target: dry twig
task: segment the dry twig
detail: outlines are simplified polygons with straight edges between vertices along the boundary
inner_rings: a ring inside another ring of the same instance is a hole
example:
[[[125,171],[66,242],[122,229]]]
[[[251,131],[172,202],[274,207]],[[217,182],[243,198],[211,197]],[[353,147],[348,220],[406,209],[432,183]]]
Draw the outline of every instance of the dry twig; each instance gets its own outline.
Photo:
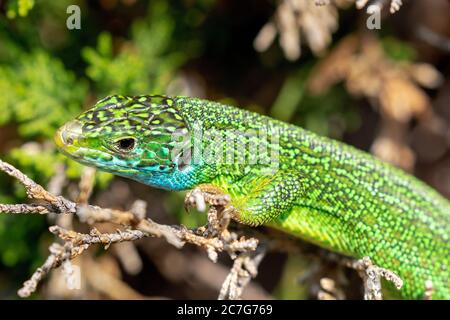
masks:
[[[431,88],[437,88],[443,81],[442,75],[431,64],[406,62],[399,63],[389,57],[383,47],[381,40],[370,34],[356,34],[349,35],[342,39],[326,58],[317,65],[309,80],[308,86],[311,94],[321,94],[325,92],[332,86],[340,82],[344,82],[348,92],[355,97],[365,97],[381,115],[382,123],[380,133],[373,143],[372,150],[375,155],[406,170],[412,170],[415,162],[415,154],[407,143],[407,131],[410,122],[414,119],[424,122],[436,122],[429,95],[420,87]]]
[[[240,254],[235,260],[232,268],[222,285],[218,299],[221,300],[226,299],[235,300],[240,299],[244,289],[251,279],[256,277],[258,273],[258,267],[266,253],[266,248],[263,246],[259,246],[257,250],[253,252]]]
[[[338,9],[347,7],[354,2],[358,10],[367,7],[366,12],[370,14],[381,11],[389,6],[389,10],[392,14],[398,11],[402,4],[402,0],[291,0],[279,0],[276,10],[273,16],[260,30],[253,43],[255,49],[260,52],[266,51],[272,44],[275,40],[278,33],[279,37],[279,42],[285,56],[289,60],[297,60],[301,54],[301,48],[302,42],[305,42],[314,54],[318,56],[322,55],[332,41],[332,34],[338,29]]]
[[[60,196],[56,196],[46,190],[41,186],[29,178],[24,174],[11,165],[7,163],[0,160],[0,170],[15,178],[24,185],[26,189],[28,197],[36,200],[40,200],[45,202],[47,206],[38,206],[35,213],[47,213],[51,211],[56,211],[59,213],[76,213],[76,205],[75,203]],[[43,212],[44,207],[49,211]],[[1,210],[0,212],[7,212],[7,210]],[[25,213],[33,213],[29,211]],[[8,209],[5,206],[4,209]]]
[[[433,287],[433,283],[432,280],[427,280],[425,284],[425,291],[424,295],[423,300],[432,300],[433,291],[434,291]]]
[[[83,247],[79,247],[73,248],[69,242],[62,246],[54,242],[49,248],[50,254],[42,266],[37,269],[33,274],[30,279],[26,281],[21,289],[19,289],[18,294],[21,297],[27,297],[36,291],[38,285],[40,281],[44,279],[47,274],[53,269],[58,268],[63,262],[74,258],[83,252],[85,248]]]
[[[398,275],[391,271],[374,265],[369,257],[364,257],[359,260],[349,260],[345,261],[345,265],[353,269],[357,270],[363,280],[364,288],[364,300],[382,300],[383,298],[381,288],[381,278],[384,278],[389,281],[393,283],[395,287],[399,290],[403,285],[403,281]]]
[[[9,205],[0,204],[0,213],[53,213],[57,214],[72,213],[76,214],[81,221],[90,224],[98,222],[109,222],[125,227],[125,230],[119,230],[115,233],[104,234],[93,228],[89,235],[66,229],[60,226],[50,226],[50,231],[64,241],[64,246],[54,242],[50,247],[50,255],[42,266],[38,268],[29,280],[25,282],[23,288],[17,293],[22,297],[27,297],[36,290],[38,284],[51,270],[63,265],[68,283],[74,282],[71,278],[73,274],[70,261],[82,253],[93,244],[101,244],[108,248],[111,244],[127,241],[133,241],[146,237],[162,237],[177,248],[181,248],[186,243],[190,243],[206,249],[211,260],[216,261],[219,252],[225,251],[233,258],[243,253],[254,251],[259,243],[254,237],[247,239],[227,230],[229,218],[224,214],[223,205],[227,201],[226,197],[220,201],[216,198],[206,195],[204,202],[211,206],[208,215],[211,225],[191,231],[183,226],[171,226],[158,224],[145,217],[146,208],[145,203],[137,200],[130,211],[125,211],[101,208],[84,203],[78,204],[67,199],[49,192],[11,165],[0,160],[0,169],[21,182],[25,187],[29,198],[43,202],[38,205],[19,204]],[[91,182],[81,186],[82,194],[79,198],[82,202],[86,202],[91,190],[92,178]],[[234,294],[235,297],[241,294]],[[92,172],[88,175],[92,177]]]

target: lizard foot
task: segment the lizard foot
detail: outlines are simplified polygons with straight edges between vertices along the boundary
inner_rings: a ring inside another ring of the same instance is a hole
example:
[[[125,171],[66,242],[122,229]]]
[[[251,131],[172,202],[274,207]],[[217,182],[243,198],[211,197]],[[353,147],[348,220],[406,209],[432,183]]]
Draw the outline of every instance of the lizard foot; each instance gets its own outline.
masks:
[[[184,203],[185,210],[189,212],[189,208],[194,207],[200,212],[204,212],[206,209],[206,204],[213,206],[220,206],[225,207],[229,204],[231,200],[229,195],[223,193],[223,191],[216,187],[211,185],[201,185],[188,192],[185,198]]]
[[[235,210],[230,204],[231,200],[230,196],[223,193],[223,191],[212,185],[205,184],[195,188],[186,195],[184,203],[185,210],[188,211],[190,207],[195,207],[198,211],[203,212],[206,210],[206,206],[209,205],[208,216],[208,224],[206,228],[199,228],[199,232],[206,235],[215,235],[219,234],[223,238],[227,238],[229,234],[227,230],[230,220]]]

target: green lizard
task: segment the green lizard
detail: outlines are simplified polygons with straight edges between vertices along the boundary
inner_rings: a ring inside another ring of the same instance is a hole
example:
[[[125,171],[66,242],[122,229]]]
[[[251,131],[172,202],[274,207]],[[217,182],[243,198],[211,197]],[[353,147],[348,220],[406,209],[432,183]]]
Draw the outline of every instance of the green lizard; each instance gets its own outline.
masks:
[[[250,226],[267,225],[284,231],[329,250],[355,258],[370,257],[374,263],[397,273],[405,283],[399,292],[401,298],[421,298],[424,294],[426,280],[433,281],[433,299],[450,299],[450,266],[449,262],[450,202],[434,190],[412,176],[361,151],[337,141],[322,137],[296,126],[233,107],[196,98],[155,96],[126,96],[114,95],[101,100],[92,108],[58,130],[54,140],[61,151],[81,163],[133,179],[154,187],[172,190],[184,190],[196,187],[230,195],[230,207],[234,219]]]

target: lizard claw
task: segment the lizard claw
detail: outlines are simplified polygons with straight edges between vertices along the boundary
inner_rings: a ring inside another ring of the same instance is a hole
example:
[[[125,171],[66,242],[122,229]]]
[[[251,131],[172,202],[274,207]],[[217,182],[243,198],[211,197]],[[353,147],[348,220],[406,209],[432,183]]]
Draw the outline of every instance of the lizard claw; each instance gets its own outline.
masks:
[[[206,205],[219,206],[226,206],[230,203],[231,199],[229,195],[220,193],[214,193],[209,190],[204,190],[203,191],[201,187],[197,187],[189,192],[186,196],[184,202],[184,209],[188,212],[191,207],[195,207],[198,211],[203,212],[206,210]]]
[[[199,188],[196,188],[192,190],[186,195],[184,202],[184,206],[185,210],[189,213],[189,209],[192,207],[196,207],[197,211],[204,212],[206,209],[205,197],[203,193]]]

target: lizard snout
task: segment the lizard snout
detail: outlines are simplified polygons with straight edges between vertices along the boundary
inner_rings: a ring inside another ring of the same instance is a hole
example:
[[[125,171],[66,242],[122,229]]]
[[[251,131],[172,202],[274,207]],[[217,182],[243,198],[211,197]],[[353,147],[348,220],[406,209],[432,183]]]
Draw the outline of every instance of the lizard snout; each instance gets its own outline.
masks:
[[[63,148],[71,145],[81,136],[82,132],[82,126],[80,122],[76,120],[75,120],[68,122],[60,128],[57,131],[54,138],[55,142],[58,147]]]

